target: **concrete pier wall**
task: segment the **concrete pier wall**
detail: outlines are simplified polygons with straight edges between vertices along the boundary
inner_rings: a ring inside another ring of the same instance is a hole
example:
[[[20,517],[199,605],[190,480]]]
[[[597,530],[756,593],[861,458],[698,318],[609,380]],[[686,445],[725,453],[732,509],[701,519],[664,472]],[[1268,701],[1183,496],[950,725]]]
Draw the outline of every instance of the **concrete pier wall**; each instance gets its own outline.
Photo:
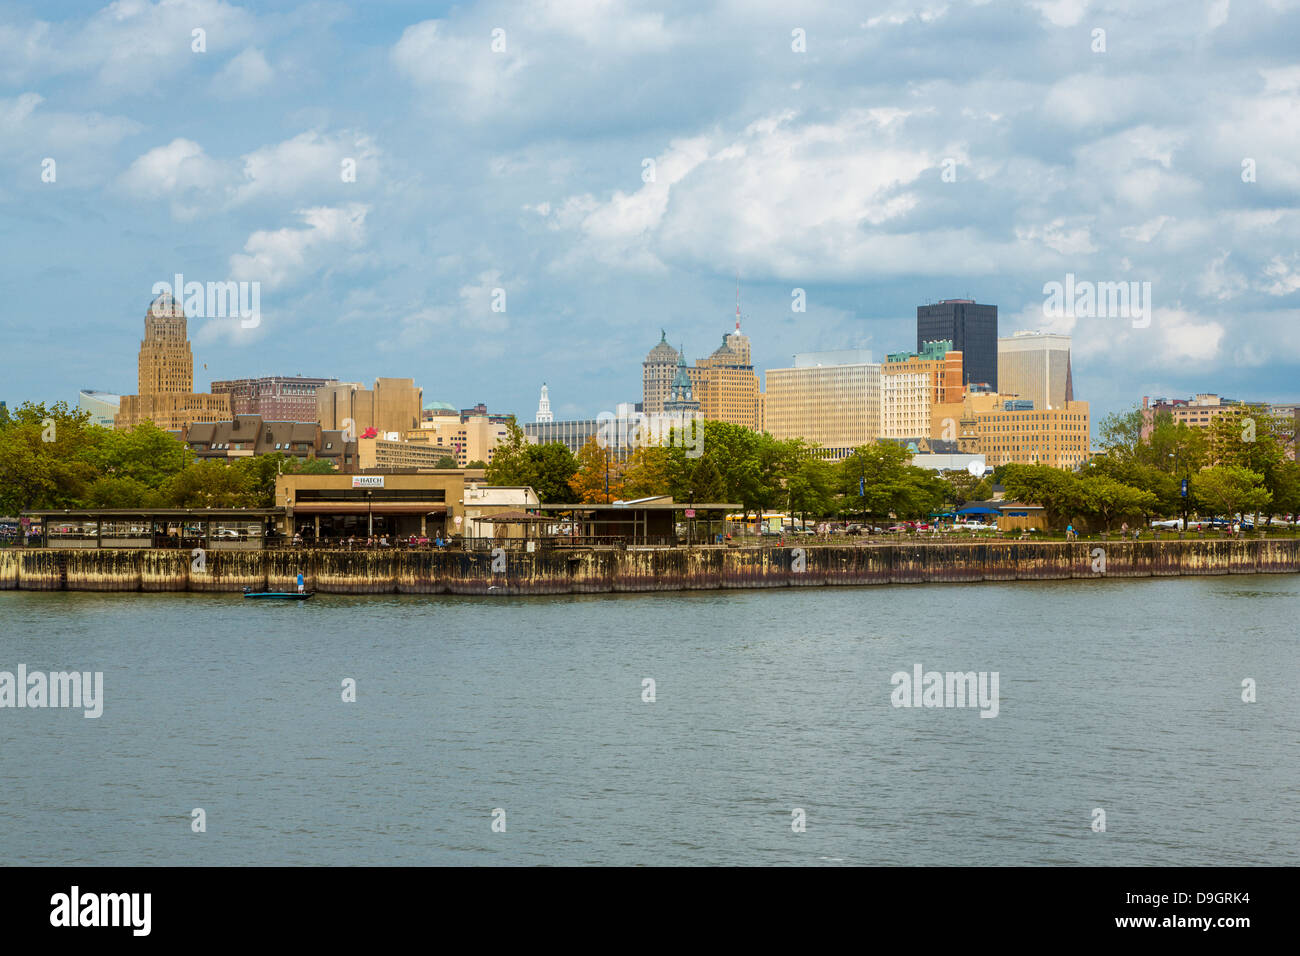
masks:
[[[310,589],[331,594],[436,593],[502,595],[883,584],[1300,572],[1300,539],[1164,541],[914,543],[791,547],[634,549],[623,551],[465,553],[458,551],[208,551],[201,559],[190,552],[142,549],[0,549],[0,589],[118,591],[240,591],[243,586],[291,590],[301,569]]]

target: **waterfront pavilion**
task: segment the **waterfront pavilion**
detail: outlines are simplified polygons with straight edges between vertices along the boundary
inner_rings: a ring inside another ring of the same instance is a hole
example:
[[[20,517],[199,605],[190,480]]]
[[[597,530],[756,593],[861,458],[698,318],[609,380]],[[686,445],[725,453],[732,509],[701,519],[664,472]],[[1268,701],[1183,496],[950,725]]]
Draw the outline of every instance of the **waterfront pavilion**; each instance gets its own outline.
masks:
[[[672,546],[683,543],[683,535],[687,543],[711,543],[714,535],[724,527],[726,515],[743,507],[737,503],[680,503],[667,496],[624,502],[598,503],[544,504],[540,506],[541,513],[553,516],[550,520],[558,524],[558,533],[546,536],[547,542],[556,547],[572,546],[577,547],[606,545],[621,546]]]
[[[54,548],[199,548],[221,550],[259,550],[266,547],[268,535],[274,537],[275,522],[283,516],[283,510],[275,508],[141,508],[137,509],[62,509],[23,511],[27,545]]]

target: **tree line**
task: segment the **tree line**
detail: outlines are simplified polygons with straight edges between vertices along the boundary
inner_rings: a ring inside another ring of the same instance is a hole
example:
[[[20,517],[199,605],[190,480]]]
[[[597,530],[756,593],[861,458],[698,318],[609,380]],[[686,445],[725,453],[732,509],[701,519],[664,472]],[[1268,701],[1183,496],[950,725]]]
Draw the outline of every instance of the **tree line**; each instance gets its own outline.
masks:
[[[231,461],[196,461],[192,451],[174,436],[148,422],[121,430],[90,424],[90,414],[61,402],[51,405],[26,403],[16,410],[0,409],[0,514],[12,516],[24,510],[92,508],[229,507],[270,507],[273,503],[277,473],[330,473],[336,470],[331,463],[315,459],[302,461],[280,454],[252,456]]]
[[[1081,522],[1108,529],[1121,522],[1182,515],[1293,514],[1300,511],[1300,465],[1287,455],[1295,440],[1294,428],[1244,406],[1221,412],[1207,428],[1192,427],[1163,412],[1148,421],[1140,409],[1108,416],[1099,426],[1103,450],[1073,472],[1044,465],[1004,464],[982,479],[965,472],[939,474],[912,465],[910,451],[888,440],[862,445],[838,462],[824,459],[817,447],[799,439],[783,440],[730,423],[704,420],[699,442],[685,443],[674,432],[661,444],[642,443],[622,462],[593,438],[575,455],[560,443],[532,444],[514,421],[485,469],[490,485],[530,485],[545,504],[614,501],[666,495],[683,504],[730,503],[747,515],[776,510],[809,519],[839,518],[875,521],[916,519],[992,498],[998,484],[1008,500],[1043,506],[1050,527]],[[124,431],[92,425],[88,413],[65,405],[25,404],[15,411],[0,409],[0,513],[13,515],[22,510],[93,507],[266,507],[272,505],[277,473],[333,473],[333,464],[315,459],[303,461],[277,454],[222,461],[198,461],[182,442],[148,422]]]

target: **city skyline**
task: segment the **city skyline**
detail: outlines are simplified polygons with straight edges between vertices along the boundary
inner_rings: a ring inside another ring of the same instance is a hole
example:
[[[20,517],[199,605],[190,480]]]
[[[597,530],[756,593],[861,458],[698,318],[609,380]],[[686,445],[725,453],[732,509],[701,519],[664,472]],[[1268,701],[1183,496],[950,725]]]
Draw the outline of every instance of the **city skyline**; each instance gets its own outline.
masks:
[[[604,3],[571,18],[552,8],[436,4],[359,13],[303,6],[272,14],[201,0],[100,9],[11,6],[0,34],[0,116],[6,263],[15,276],[2,321],[16,353],[59,359],[18,363],[4,378],[5,401],[73,399],[81,388],[130,393],[129,356],[117,349],[156,284],[180,273],[199,281],[261,282],[260,322],[195,318],[191,335],[208,368],[197,383],[308,371],[369,381],[380,375],[416,378],[442,397],[474,393],[496,408],[531,409],[539,382],[551,383],[558,419],[625,401],[650,331],[665,327],[694,355],[728,326],[737,269],[755,368],[781,368],[795,352],[861,347],[881,353],[909,346],[916,305],[956,297],[1000,304],[1001,335],[1027,327],[1073,334],[1076,390],[1104,413],[1134,406],[1140,396],[1190,394],[1203,389],[1287,401],[1300,353],[1296,137],[1300,82],[1286,38],[1300,31],[1296,4],[1219,5],[1187,18],[1165,3],[1129,12],[1083,3],[942,4],[920,12],[889,3],[869,17],[831,5],[755,11],[738,24],[724,9]],[[1146,327],[1111,317],[1044,317],[1046,284],[1149,282],[1155,309]],[[604,78],[597,89],[571,69],[586,61]],[[204,51],[191,49],[196,20],[207,26]],[[50,310],[51,288],[74,308]]]

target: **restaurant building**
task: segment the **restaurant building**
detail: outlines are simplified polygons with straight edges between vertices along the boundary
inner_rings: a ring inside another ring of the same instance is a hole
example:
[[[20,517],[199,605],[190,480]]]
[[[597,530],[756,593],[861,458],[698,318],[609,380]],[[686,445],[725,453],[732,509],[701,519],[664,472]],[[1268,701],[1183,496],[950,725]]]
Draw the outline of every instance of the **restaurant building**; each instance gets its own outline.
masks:
[[[450,537],[464,534],[466,486],[484,483],[482,469],[348,475],[278,475],[274,503],[282,512],[279,529],[287,536],[299,535],[305,540],[326,545],[353,538],[364,540],[370,537]]]

